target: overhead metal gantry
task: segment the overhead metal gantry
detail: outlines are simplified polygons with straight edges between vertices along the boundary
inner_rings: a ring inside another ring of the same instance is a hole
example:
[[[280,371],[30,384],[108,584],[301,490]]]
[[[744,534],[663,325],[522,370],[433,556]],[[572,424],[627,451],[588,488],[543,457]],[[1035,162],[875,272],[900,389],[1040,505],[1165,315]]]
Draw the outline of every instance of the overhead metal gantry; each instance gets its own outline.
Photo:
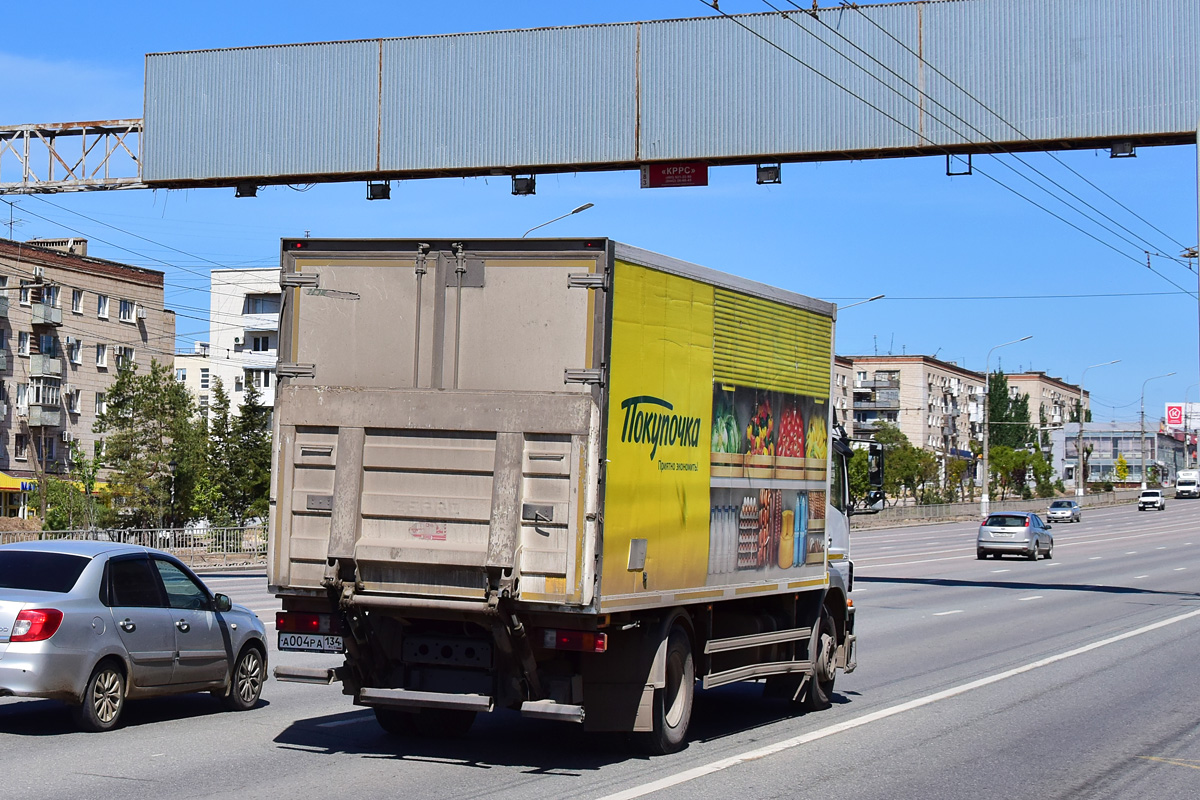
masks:
[[[928,0],[787,12],[586,26],[155,54],[146,57],[145,119],[0,127],[0,194],[117,189],[264,185],[632,169],[675,161],[719,165],[1099,148],[1130,155],[1140,146],[1193,143],[1200,111],[1200,2],[1189,0]]]

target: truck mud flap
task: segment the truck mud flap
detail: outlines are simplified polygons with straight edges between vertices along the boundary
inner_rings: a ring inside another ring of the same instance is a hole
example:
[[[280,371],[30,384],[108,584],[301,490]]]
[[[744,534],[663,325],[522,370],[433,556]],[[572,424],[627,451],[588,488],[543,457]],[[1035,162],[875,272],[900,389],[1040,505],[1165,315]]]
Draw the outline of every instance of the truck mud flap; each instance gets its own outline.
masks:
[[[852,634],[848,634],[843,644],[839,646],[836,658],[837,660],[836,666],[840,667],[844,673],[848,674],[854,671],[857,667],[856,656],[856,635]]]
[[[359,705],[410,708],[424,708],[481,712],[492,712],[494,705],[493,697],[475,694],[461,694],[417,691],[404,689],[386,688],[363,688],[357,695],[355,703]]]
[[[556,703],[550,700],[541,700],[537,701],[526,701],[521,704],[520,711],[523,717],[560,721],[582,723],[585,715],[583,707],[579,705],[575,705]]]
[[[291,682],[322,685],[328,685],[341,680],[337,670],[333,668],[324,669],[293,667],[276,667],[273,672],[275,679],[282,682]]]

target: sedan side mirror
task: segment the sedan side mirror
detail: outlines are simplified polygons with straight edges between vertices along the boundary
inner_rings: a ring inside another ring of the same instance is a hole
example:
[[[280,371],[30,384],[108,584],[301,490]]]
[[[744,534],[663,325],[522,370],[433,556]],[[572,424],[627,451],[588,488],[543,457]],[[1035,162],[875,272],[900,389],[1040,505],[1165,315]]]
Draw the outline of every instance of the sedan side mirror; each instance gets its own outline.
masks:
[[[214,599],[217,612],[229,612],[232,608],[232,603],[230,598],[226,594],[217,593]]]

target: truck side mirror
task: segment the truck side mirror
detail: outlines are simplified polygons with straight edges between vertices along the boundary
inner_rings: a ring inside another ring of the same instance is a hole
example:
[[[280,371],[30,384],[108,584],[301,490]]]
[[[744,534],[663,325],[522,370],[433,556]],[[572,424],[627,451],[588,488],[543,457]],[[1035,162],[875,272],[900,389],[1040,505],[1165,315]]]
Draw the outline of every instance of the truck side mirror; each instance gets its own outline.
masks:
[[[884,464],[884,454],[882,446],[876,442],[870,442],[867,450],[868,458],[868,485],[875,489],[882,489],[884,482],[883,478]]]

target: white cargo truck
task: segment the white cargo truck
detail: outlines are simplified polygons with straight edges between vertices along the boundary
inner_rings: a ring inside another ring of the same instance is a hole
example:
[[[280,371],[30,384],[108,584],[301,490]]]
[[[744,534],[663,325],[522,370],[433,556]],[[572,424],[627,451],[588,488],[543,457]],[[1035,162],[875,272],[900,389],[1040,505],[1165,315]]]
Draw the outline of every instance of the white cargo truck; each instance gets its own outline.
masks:
[[[389,732],[423,735],[464,734],[478,713],[509,707],[527,716],[580,723],[588,730],[628,732],[647,752],[669,753],[685,743],[695,689],[764,678],[767,692],[813,710],[829,705],[836,672],[856,667],[846,439],[831,410],[834,305],[603,239],[459,241],[290,239],[282,241],[281,310],[268,580],[284,607],[277,620],[279,649],[346,654],[337,669],[279,668],[279,679],[341,684]],[[873,491],[866,505],[880,507],[883,495]]]
[[[1200,497],[1200,470],[1181,470],[1176,473],[1175,492],[1175,498],[1195,498]]]

